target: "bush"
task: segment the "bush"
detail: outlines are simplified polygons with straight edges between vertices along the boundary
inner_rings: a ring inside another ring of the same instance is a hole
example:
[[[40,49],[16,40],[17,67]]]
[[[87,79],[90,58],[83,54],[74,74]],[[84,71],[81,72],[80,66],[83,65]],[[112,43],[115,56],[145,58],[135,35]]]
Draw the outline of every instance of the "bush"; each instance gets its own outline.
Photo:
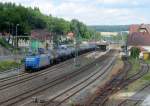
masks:
[[[140,49],[136,47],[132,47],[134,48],[131,48],[131,58],[138,59],[140,54]]]
[[[17,63],[14,61],[2,61],[4,62],[0,62],[0,71],[5,71],[10,69],[15,68],[21,65],[22,64]]]

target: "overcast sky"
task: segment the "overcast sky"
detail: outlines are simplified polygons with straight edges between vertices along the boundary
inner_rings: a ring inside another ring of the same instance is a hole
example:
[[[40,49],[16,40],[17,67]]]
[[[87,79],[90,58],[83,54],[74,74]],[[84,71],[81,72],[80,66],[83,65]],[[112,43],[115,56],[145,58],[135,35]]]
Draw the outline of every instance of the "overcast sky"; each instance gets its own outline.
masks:
[[[21,4],[25,6],[29,6],[34,7],[34,6],[39,7],[42,13],[49,15],[50,14],[54,16],[65,18],[66,20],[77,19],[78,19],[88,25],[111,25],[130,24],[149,23],[150,23],[150,0],[0,0],[0,2],[14,2],[18,4]]]

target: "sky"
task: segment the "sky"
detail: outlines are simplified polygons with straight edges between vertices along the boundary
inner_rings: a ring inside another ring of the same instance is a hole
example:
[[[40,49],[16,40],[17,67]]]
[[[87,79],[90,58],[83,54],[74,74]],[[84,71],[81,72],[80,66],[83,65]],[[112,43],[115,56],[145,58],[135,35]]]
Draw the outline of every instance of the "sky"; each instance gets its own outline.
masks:
[[[27,7],[39,7],[42,13],[47,15],[51,14],[52,16],[59,17],[63,18],[70,21],[72,19],[77,19],[88,25],[119,25],[138,24],[144,23],[146,24],[150,23],[150,0],[0,0],[0,2],[12,2],[18,4],[20,4]]]

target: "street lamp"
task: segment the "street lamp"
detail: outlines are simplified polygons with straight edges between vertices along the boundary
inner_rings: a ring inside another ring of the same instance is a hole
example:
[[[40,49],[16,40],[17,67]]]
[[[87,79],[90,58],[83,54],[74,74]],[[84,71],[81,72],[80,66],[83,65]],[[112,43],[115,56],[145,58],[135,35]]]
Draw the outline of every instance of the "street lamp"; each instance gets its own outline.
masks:
[[[16,44],[15,45],[17,49],[18,45],[18,38],[17,40],[18,32],[18,28],[19,24],[16,24]]]
[[[17,24],[16,27],[16,35],[17,37],[17,33],[19,24]]]
[[[94,32],[94,44],[95,48],[94,49],[95,53],[94,53],[96,57],[96,32]]]
[[[15,24],[11,23],[12,28],[11,26],[12,29],[11,30],[12,37],[13,35],[13,25]]]

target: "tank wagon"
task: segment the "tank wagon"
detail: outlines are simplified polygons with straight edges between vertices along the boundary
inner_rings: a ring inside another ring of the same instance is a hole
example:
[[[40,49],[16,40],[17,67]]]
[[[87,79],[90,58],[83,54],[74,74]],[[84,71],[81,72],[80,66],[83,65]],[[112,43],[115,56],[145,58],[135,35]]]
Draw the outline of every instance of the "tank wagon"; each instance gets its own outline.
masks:
[[[65,45],[61,45],[59,46],[55,50],[51,51],[53,50],[49,50],[47,51],[49,52],[44,54],[43,49],[39,49],[39,53],[37,54],[31,54],[25,57],[25,70],[28,71],[37,71],[41,69],[42,68],[48,67],[49,66],[53,64],[57,64],[57,63],[61,62],[70,58],[73,58],[75,55],[75,50],[77,50],[73,47],[68,47]],[[87,44],[89,45],[80,45],[80,47],[78,49],[78,54],[80,55],[87,52],[94,50],[96,49],[93,49],[97,46],[95,45]]]

